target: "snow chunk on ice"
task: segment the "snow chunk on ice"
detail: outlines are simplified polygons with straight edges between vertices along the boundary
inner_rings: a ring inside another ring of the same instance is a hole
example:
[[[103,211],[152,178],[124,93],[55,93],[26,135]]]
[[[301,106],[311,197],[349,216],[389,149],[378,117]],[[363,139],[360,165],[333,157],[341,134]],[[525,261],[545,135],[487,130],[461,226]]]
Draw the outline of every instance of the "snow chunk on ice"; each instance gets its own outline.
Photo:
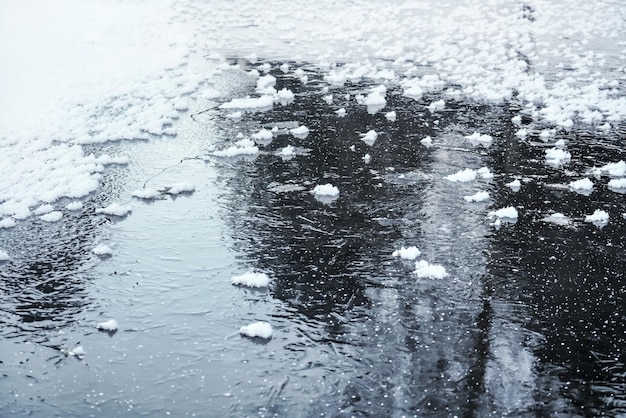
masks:
[[[109,320],[101,322],[96,325],[96,329],[109,332],[113,331],[116,331],[118,328],[118,324],[116,320],[114,319],[109,319]]]
[[[493,140],[492,136],[485,134],[481,134],[477,132],[475,132],[471,135],[467,136],[464,137],[467,139],[473,144],[476,145],[481,145],[485,147],[489,147],[493,142]]]
[[[113,203],[108,206],[103,208],[97,208],[94,213],[101,214],[99,213],[110,215],[122,217],[128,215],[133,209],[129,206],[125,206],[118,203]]]
[[[365,154],[362,158],[363,161],[367,164],[369,164],[370,163],[372,158],[370,154]]]
[[[559,165],[564,164],[570,161],[572,155],[568,151],[557,148],[552,148],[545,151],[545,156],[547,164],[555,165]]]
[[[149,200],[154,199],[160,196],[160,192],[154,189],[148,188],[143,188],[145,189],[140,189],[134,190],[131,194],[131,196],[141,199]]]
[[[251,138],[254,140],[268,141],[273,139],[273,135],[271,131],[267,129],[261,129],[261,130],[251,135]]]
[[[257,98],[237,98],[233,99],[229,102],[224,103],[219,107],[222,109],[254,109],[271,108],[274,101],[272,95],[267,94]]]
[[[519,191],[520,187],[521,189],[521,184],[520,180],[516,179],[506,184],[505,185],[510,188],[515,192]]]
[[[17,224],[15,220],[11,218],[5,218],[1,220],[0,221],[0,228],[9,228],[13,227]]]
[[[277,92],[277,96],[278,100],[281,105],[286,105],[294,101],[295,97],[294,93],[290,90],[286,88],[283,88]]]
[[[78,346],[73,349],[69,350],[66,351],[66,354],[70,356],[74,356],[78,357],[82,356],[86,353],[83,347],[82,346]]]
[[[468,202],[482,202],[488,200],[490,196],[488,192],[486,191],[480,191],[470,196],[464,196],[464,199]]]
[[[113,253],[112,249],[108,246],[104,244],[100,244],[96,246],[96,247],[92,249],[92,253],[96,254],[97,255],[112,255]]]
[[[413,273],[417,275],[417,277],[422,278],[442,279],[448,276],[448,274],[445,269],[442,265],[435,264],[431,264],[425,260],[421,260],[415,263],[415,270]]]
[[[242,146],[234,145],[223,150],[215,151],[211,154],[218,157],[227,157],[225,158],[235,157],[241,155],[255,155],[259,153],[259,148],[253,145],[247,146]]]
[[[296,155],[295,149],[293,146],[289,145],[280,150],[275,154],[277,155],[284,158],[290,158]]]
[[[386,119],[392,122],[396,121],[397,116],[395,111],[391,111],[385,114]]]
[[[0,261],[6,261],[10,260],[10,257],[8,253],[2,249],[0,249]]]
[[[341,108],[335,111],[335,112],[338,116],[339,117],[344,117],[346,114],[346,110],[345,108]]]
[[[542,221],[559,225],[569,225],[572,221],[562,213],[555,213],[550,215],[543,218],[542,217]]]
[[[374,130],[369,130],[367,133],[363,134],[364,133],[359,134],[360,136],[362,141],[371,146],[372,146],[378,137],[378,133]]]
[[[468,168],[467,169],[459,171],[457,173],[446,176],[445,179],[452,182],[467,182],[475,180],[477,176],[477,171]]]
[[[428,105],[428,109],[432,112],[444,110],[445,106],[445,102],[442,98],[441,100],[431,102],[429,106]]]
[[[334,197],[339,195],[339,189],[331,184],[324,184],[322,185],[318,185],[313,188],[311,192],[313,194],[323,196],[330,196]]]
[[[295,137],[303,139],[307,137],[310,132],[309,128],[304,125],[299,126],[299,127],[292,129],[289,130],[290,134],[294,136]]]
[[[430,146],[432,143],[432,138],[429,136],[427,136],[421,140],[420,143],[424,144],[422,145]]]
[[[331,94],[325,96],[323,96],[322,99],[326,104],[331,105],[333,101],[333,95]]]
[[[579,180],[575,181],[569,183],[569,188],[575,191],[584,192],[590,192],[593,188],[594,185],[592,181],[588,178],[584,178]]]
[[[589,222],[597,224],[604,224],[608,223],[609,219],[609,215],[606,211],[600,210],[599,209],[594,211],[594,213],[590,215],[586,215],[585,220],[585,222]]]
[[[65,207],[67,210],[74,211],[81,210],[83,207],[83,203],[80,201],[73,201],[66,205]]]
[[[193,183],[189,182],[178,182],[180,183],[175,183],[167,187],[166,188],[166,193],[173,195],[188,193],[195,191],[195,186]]]
[[[60,211],[55,211],[48,213],[40,217],[43,221],[50,222],[56,222],[60,220],[63,216],[63,213]]]
[[[244,274],[232,277],[230,282],[234,285],[237,285],[257,288],[268,287],[270,283],[270,279],[268,275],[264,273],[249,272]]]
[[[259,321],[245,326],[242,326],[239,331],[242,335],[249,337],[257,337],[265,339],[270,339],[273,333],[273,330],[271,326],[268,322]]]
[[[626,188],[626,178],[621,178],[619,179],[611,179],[608,183],[608,187],[609,189],[618,190],[625,190]]]
[[[403,247],[402,246],[400,250],[395,250],[392,254],[393,257],[399,257],[403,259],[412,260],[416,259],[421,253],[421,252],[416,246],[412,246],[407,248]]]
[[[597,176],[608,175],[612,177],[622,177],[626,175],[626,162],[622,160],[615,163],[609,163],[603,166],[598,168],[594,168],[591,170],[593,174]]]
[[[41,215],[49,213],[53,211],[54,211],[54,207],[52,205],[48,204],[45,204],[41,205],[36,209],[32,212],[36,215]]]
[[[517,219],[518,217],[518,212],[516,208],[512,206],[507,207],[503,208],[493,211],[489,212],[488,216],[491,217],[496,217],[502,219]]]

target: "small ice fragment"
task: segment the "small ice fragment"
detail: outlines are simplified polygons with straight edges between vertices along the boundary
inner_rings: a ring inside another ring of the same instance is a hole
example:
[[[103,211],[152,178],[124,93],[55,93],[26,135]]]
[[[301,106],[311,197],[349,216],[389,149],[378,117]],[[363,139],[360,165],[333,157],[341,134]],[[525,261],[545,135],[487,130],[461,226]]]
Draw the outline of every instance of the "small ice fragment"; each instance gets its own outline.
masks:
[[[104,244],[100,244],[96,246],[96,247],[92,249],[92,253],[96,254],[97,255],[109,255],[113,254],[113,253],[112,249],[108,246]]]
[[[327,196],[338,196],[339,194],[339,189],[331,184],[325,184],[321,185],[317,185],[312,189],[311,193],[316,195]]]
[[[392,122],[396,121],[397,116],[395,111],[391,111],[385,114],[386,119],[387,119]]]
[[[6,261],[10,260],[10,257],[8,253],[2,249],[0,249],[0,261]]]
[[[621,178],[617,179],[613,179],[609,180],[608,185],[608,189],[621,190],[626,189],[626,178]]]
[[[322,97],[322,98],[325,103],[329,105],[331,105],[333,101],[333,95],[331,94],[327,95]]]
[[[271,338],[273,331],[271,325],[266,322],[260,321],[244,326],[242,326],[239,331],[242,335],[249,337],[257,337],[265,339]]]
[[[118,203],[113,203],[108,206],[103,208],[97,208],[94,213],[101,214],[99,213],[121,217],[126,215],[133,210],[130,206],[125,206]]]
[[[564,164],[570,161],[572,155],[568,151],[557,148],[552,148],[545,151],[545,157],[548,164],[555,165],[559,165]]]
[[[521,125],[522,121],[522,119],[520,115],[516,115],[515,117],[511,118],[511,121],[516,125]]]
[[[289,64],[285,63],[284,63],[278,68],[284,73],[288,73],[289,71]]]
[[[594,211],[595,212],[591,215],[586,215],[585,220],[585,222],[590,222],[599,224],[603,224],[608,223],[609,219],[609,215],[606,211],[600,210],[599,209]]]
[[[176,195],[186,193],[190,193],[194,191],[195,191],[195,186],[193,183],[189,182],[178,182],[180,183],[175,183],[167,187],[167,193],[172,195]]]
[[[134,190],[131,194],[131,196],[147,200],[154,199],[160,196],[160,192],[154,189],[146,188],[142,189],[140,189]]]
[[[445,102],[442,98],[441,100],[431,102],[431,103],[428,107],[428,108],[431,112],[440,111],[444,109],[445,107]]]
[[[116,320],[115,319],[111,319],[106,321],[98,323],[95,327],[99,330],[106,331],[116,331],[118,328],[118,324]]]
[[[367,164],[369,164],[371,162],[372,156],[371,158],[370,154],[365,154],[362,158],[363,161]]]
[[[476,171],[469,168],[465,169],[457,172],[457,173],[446,176],[445,179],[452,182],[467,182],[475,180],[477,175]]]
[[[592,190],[594,185],[592,181],[588,178],[584,178],[579,180],[571,182],[570,182],[568,186],[573,190],[576,191],[583,191],[583,192]]]
[[[424,145],[428,146],[432,144],[432,138],[429,136],[427,136],[420,141],[423,145]]]
[[[66,205],[65,207],[67,210],[74,211],[81,210],[83,207],[83,203],[80,201],[73,201]]]
[[[277,152],[277,155],[283,157],[291,157],[295,156],[295,149],[293,146],[289,145]]]
[[[543,218],[542,217],[542,221],[559,225],[566,225],[570,224],[570,219],[561,213],[554,213],[550,215]]]
[[[302,125],[298,127],[293,129],[289,129],[290,134],[294,136],[295,137],[300,138],[302,139],[307,137],[310,131],[309,131],[308,127]]]
[[[273,139],[273,135],[271,131],[267,129],[261,129],[261,130],[251,135],[252,140],[259,140],[264,141],[271,140]]]
[[[525,128],[521,128],[515,132],[515,136],[522,139],[526,138],[528,135],[528,130]]]
[[[339,117],[344,117],[346,114],[346,110],[345,108],[341,108],[335,111],[335,112],[338,116]]]
[[[59,211],[55,211],[48,213],[40,217],[43,221],[50,222],[50,223],[59,221],[63,216],[63,213]]]
[[[241,275],[235,276],[231,278],[231,284],[236,285],[251,287],[260,288],[264,287],[268,287],[270,283],[270,279],[268,275],[264,273],[247,272]]]
[[[283,88],[277,92],[278,101],[283,105],[289,104],[289,103],[294,101],[295,100],[295,96],[293,92],[287,88]]]
[[[225,158],[233,157],[241,155],[254,155],[259,153],[259,148],[256,146],[248,146],[244,147],[236,146],[232,146],[223,150],[215,151],[211,154],[218,157],[227,157]]]
[[[356,148],[355,145],[352,145],[349,147],[350,151],[355,152],[356,152]]]
[[[493,174],[487,167],[482,167],[477,171],[477,175],[485,179],[489,179],[493,178],[494,175]]]
[[[85,354],[85,351],[82,346],[79,346],[67,351],[67,354],[71,356],[74,356],[79,357]]]
[[[417,258],[421,253],[421,252],[416,246],[412,246],[407,248],[403,247],[402,246],[400,250],[395,250],[392,254],[393,257],[399,257],[403,259],[413,260]]]
[[[464,196],[464,199],[468,202],[482,202],[488,200],[490,196],[488,195],[490,194],[486,191],[480,191],[470,196]]]
[[[521,187],[521,182],[517,179],[505,184],[506,186],[510,188],[515,192],[519,191],[519,190]]]
[[[475,145],[481,145],[485,147],[489,147],[493,142],[493,140],[492,136],[485,134],[481,134],[477,132],[475,132],[471,135],[467,136],[464,137],[469,140],[470,140],[471,143]]]
[[[441,279],[447,277],[448,275],[445,269],[442,265],[435,264],[431,264],[427,261],[424,260],[416,261],[414,274],[416,274],[418,278],[424,278]]]
[[[512,206],[502,208],[498,210],[489,212],[488,216],[491,217],[496,217],[500,219],[517,219],[518,217],[518,212],[516,208]]]
[[[378,137],[378,133],[374,130],[371,130],[364,134],[360,134],[362,140],[367,144],[371,146],[375,142]]]

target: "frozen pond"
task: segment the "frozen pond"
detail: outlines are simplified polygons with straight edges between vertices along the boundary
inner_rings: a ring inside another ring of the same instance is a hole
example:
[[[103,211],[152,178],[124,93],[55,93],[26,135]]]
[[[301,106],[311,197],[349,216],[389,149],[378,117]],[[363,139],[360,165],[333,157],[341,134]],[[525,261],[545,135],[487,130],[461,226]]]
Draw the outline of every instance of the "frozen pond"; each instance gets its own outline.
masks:
[[[37,183],[3,180],[0,220],[0,336],[0,416],[275,416],[279,417],[542,416],[620,416],[626,413],[626,247],[626,167],[623,143],[626,131],[620,108],[624,78],[621,46],[594,45],[594,33],[584,45],[599,55],[565,53],[560,68],[547,49],[528,50],[528,43],[561,48],[546,32],[536,31],[513,47],[523,56],[493,70],[502,80],[474,68],[474,81],[455,79],[463,66],[449,62],[455,51],[430,51],[443,56],[424,63],[394,56],[415,46],[374,40],[357,53],[378,55],[371,63],[355,65],[350,49],[340,49],[344,63],[315,62],[307,48],[290,58],[287,46],[311,47],[307,36],[332,44],[343,38],[321,39],[315,29],[220,4],[216,28],[201,25],[184,64],[167,69],[156,87],[143,83],[138,91],[109,97],[89,115],[88,133],[78,125],[61,132],[77,139],[69,145],[54,136],[46,146],[22,146],[29,141],[0,137],[14,171],[40,177],[45,185],[78,183],[77,188],[48,199],[24,191]],[[225,60],[203,56],[199,39],[213,39],[232,17],[242,25]],[[285,59],[266,59],[243,39],[270,22],[292,34],[266,47]],[[539,0],[533,6],[501,1],[526,22],[556,19],[557,11]],[[210,11],[184,3],[174,22],[200,19]],[[248,273],[266,274],[270,284],[258,287],[230,282]],[[271,335],[249,336],[240,328],[259,322],[271,325]],[[432,13],[437,17],[456,15],[454,3]],[[22,154],[42,163],[42,167],[26,166]],[[541,78],[523,66],[522,60],[539,69]],[[71,173],[48,181],[46,173]],[[435,24],[433,38],[447,33]],[[452,39],[450,48],[464,45],[463,39]],[[140,105],[133,119],[120,119]],[[144,122],[144,112],[162,116]],[[529,79],[512,85],[518,74]],[[417,13],[406,5],[402,13]]]

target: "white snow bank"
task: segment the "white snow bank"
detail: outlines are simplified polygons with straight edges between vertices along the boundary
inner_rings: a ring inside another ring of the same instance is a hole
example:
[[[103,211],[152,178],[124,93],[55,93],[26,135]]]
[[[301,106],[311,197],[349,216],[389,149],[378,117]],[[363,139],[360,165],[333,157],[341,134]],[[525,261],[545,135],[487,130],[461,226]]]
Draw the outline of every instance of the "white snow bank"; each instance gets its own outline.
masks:
[[[128,215],[133,209],[129,206],[125,206],[118,203],[113,203],[108,206],[103,208],[97,208],[94,213],[100,214],[100,213],[109,215],[122,217]]]
[[[267,274],[263,273],[248,272],[241,275],[235,276],[231,278],[231,283],[234,285],[238,285],[250,287],[260,288],[269,286],[270,282],[270,278]]]
[[[268,322],[259,321],[245,326],[242,326],[239,331],[242,335],[249,337],[257,337],[265,339],[272,338],[273,330],[271,326]]]
[[[118,324],[116,320],[114,319],[109,319],[109,320],[101,322],[96,325],[96,328],[99,330],[111,332],[112,331],[116,331],[118,328]]]
[[[403,259],[412,260],[416,259],[421,253],[421,251],[415,246],[413,246],[406,248],[404,246],[399,249],[400,250],[395,250],[392,254],[392,256],[397,257],[399,257]]]
[[[464,196],[464,199],[468,202],[482,202],[487,200],[491,197],[487,191],[481,191],[469,196]]]
[[[413,273],[417,275],[417,277],[422,278],[442,279],[448,276],[448,274],[445,269],[442,265],[435,264],[431,264],[427,261],[421,260],[415,263],[415,270]]]

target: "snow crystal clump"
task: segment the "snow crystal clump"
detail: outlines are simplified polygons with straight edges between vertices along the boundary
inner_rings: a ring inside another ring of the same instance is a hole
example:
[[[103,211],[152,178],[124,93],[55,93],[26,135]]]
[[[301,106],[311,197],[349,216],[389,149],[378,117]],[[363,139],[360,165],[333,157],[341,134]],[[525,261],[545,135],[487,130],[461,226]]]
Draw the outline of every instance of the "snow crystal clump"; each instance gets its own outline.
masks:
[[[116,331],[118,328],[118,324],[116,320],[114,319],[109,319],[111,320],[104,321],[97,324],[96,327],[99,330],[111,332],[112,331]]]
[[[236,285],[251,287],[260,288],[269,286],[270,282],[270,279],[268,275],[264,273],[258,273],[250,272],[241,275],[235,276],[231,278],[231,284]]]
[[[10,257],[7,252],[2,249],[0,249],[0,261],[7,261],[11,258]]]
[[[134,190],[131,194],[131,196],[141,199],[149,200],[154,199],[160,196],[160,192],[154,189],[146,188],[144,189],[140,189]]]
[[[407,248],[403,247],[402,246],[400,250],[395,250],[392,254],[393,257],[399,257],[403,259],[412,260],[416,259],[421,253],[421,252],[416,246],[412,246]]]
[[[91,252],[97,255],[110,255],[113,253],[112,249],[108,246],[104,244],[100,244],[93,248]]]
[[[480,191],[470,196],[464,196],[464,199],[468,202],[482,202],[488,200],[490,196],[488,195],[490,194],[486,191]]]
[[[448,275],[445,269],[442,265],[435,264],[431,264],[425,260],[421,260],[415,263],[415,270],[413,273],[417,275],[417,277],[421,278],[425,278],[440,279],[447,277]]]
[[[259,321],[245,326],[242,326],[239,331],[242,335],[249,337],[257,337],[265,339],[270,339],[273,333],[272,328],[270,324],[266,322]]]
[[[313,194],[323,196],[330,196],[334,197],[339,195],[339,189],[331,184],[324,184],[322,185],[318,185],[313,188],[311,192]]]
[[[594,185],[592,181],[588,178],[585,178],[575,181],[569,183],[569,188],[576,191],[586,192],[592,190]]]
[[[459,171],[457,173],[446,176],[445,179],[452,182],[467,182],[475,180],[477,176],[477,172],[474,170],[467,168],[467,169]]]
[[[552,148],[545,151],[545,158],[547,163],[551,165],[556,165],[556,166],[564,164],[570,161],[572,155],[568,151],[557,148]]]
[[[589,222],[599,224],[604,224],[608,223],[609,219],[609,215],[606,211],[600,210],[599,209],[594,211],[594,213],[590,215],[586,215],[585,220],[585,222]]]
[[[43,221],[50,222],[50,223],[59,221],[63,216],[63,213],[59,211],[55,211],[48,213],[40,217]]]
[[[94,213],[101,214],[99,213],[121,217],[125,216],[133,210],[130,206],[125,206],[118,203],[113,203],[108,206],[103,208],[97,208]]]

